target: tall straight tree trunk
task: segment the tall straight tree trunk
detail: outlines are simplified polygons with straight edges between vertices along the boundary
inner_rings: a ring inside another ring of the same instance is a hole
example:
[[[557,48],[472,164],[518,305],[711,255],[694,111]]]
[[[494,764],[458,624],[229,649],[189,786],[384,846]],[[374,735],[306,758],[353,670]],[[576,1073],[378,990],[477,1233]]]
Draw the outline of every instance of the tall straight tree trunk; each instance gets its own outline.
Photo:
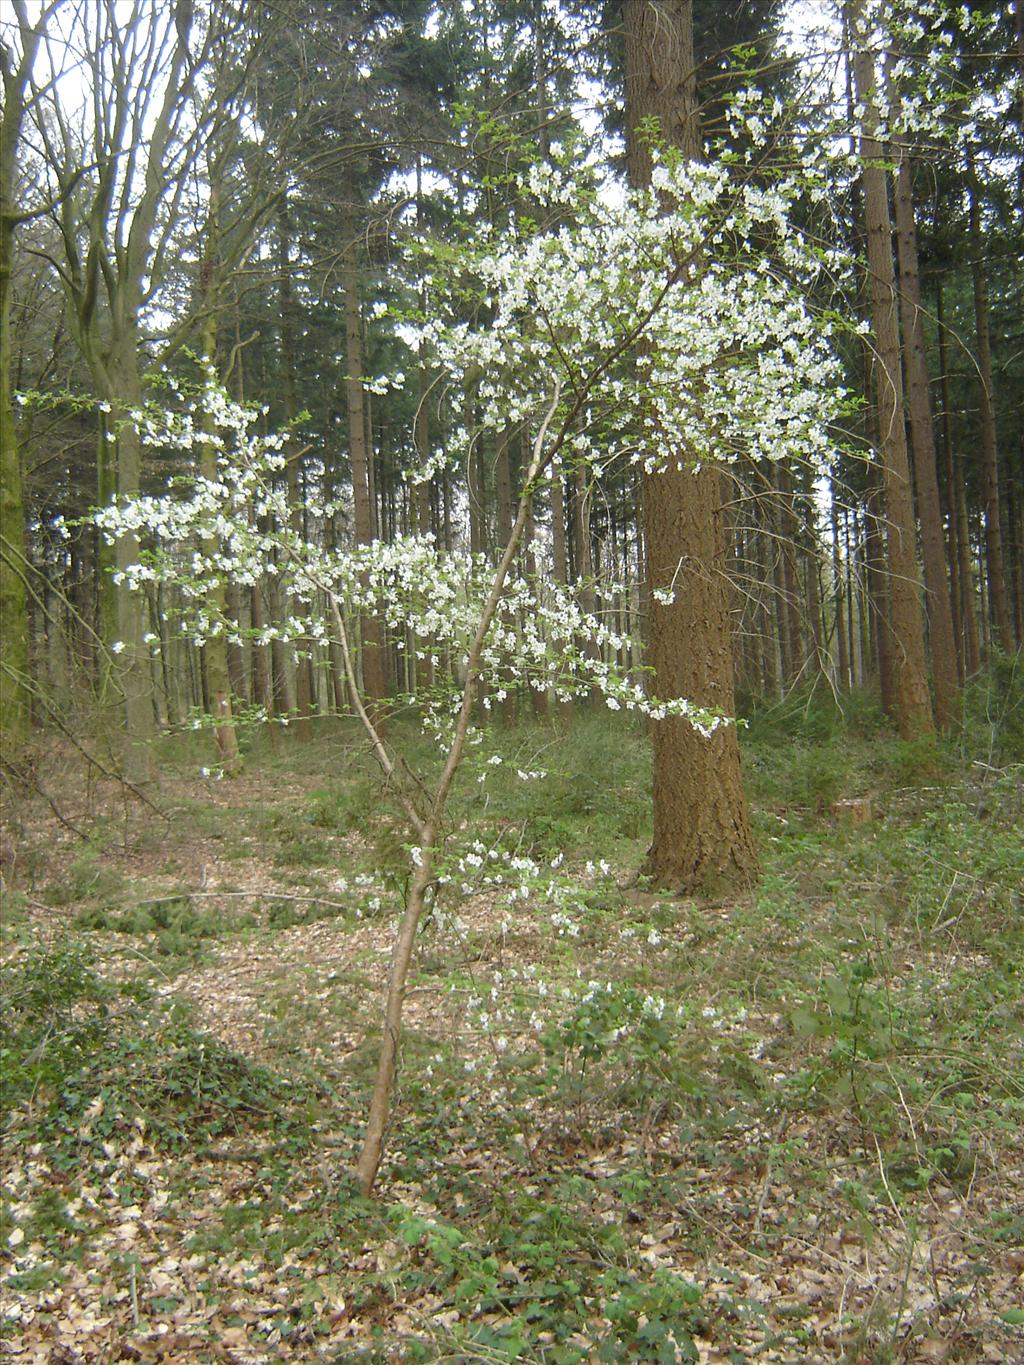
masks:
[[[237,776],[241,769],[241,761],[232,711],[231,682],[228,661],[227,630],[208,637],[204,650],[209,697],[219,761],[226,776]],[[217,375],[217,340],[221,277],[219,257],[219,187],[215,176],[211,185],[207,227],[207,238],[200,276],[203,309],[200,336],[200,351],[213,376]],[[212,439],[202,442],[200,458],[200,473],[212,483],[218,475],[212,419],[204,415],[204,431]],[[226,620],[226,586],[221,583],[209,588],[207,594],[213,620]],[[218,548],[211,540],[202,547],[207,555],[212,555]]]
[[[552,536],[553,573],[555,584],[563,588],[568,587],[569,579],[565,492],[565,479],[561,460],[556,460],[551,468],[549,481]],[[571,725],[574,715],[574,705],[571,699],[559,699],[559,714],[563,725]]]
[[[942,466],[948,524],[947,555],[950,573],[950,598],[959,680],[961,686],[965,680],[965,620],[963,610],[963,593],[961,579],[961,549],[959,540],[957,472],[952,433],[944,306],[944,290],[940,279],[936,286],[936,308],[937,336],[940,379]]]
[[[895,198],[896,233],[900,299],[914,476],[920,525],[936,719],[939,729],[948,729],[955,721],[958,673],[943,531],[922,311],[911,167],[908,149],[901,144]]]
[[[495,523],[497,547],[504,547],[510,539],[513,523],[513,493],[511,459],[511,431],[506,427],[498,437],[495,464]],[[497,707],[502,720],[507,724],[515,723],[517,711],[514,677],[509,669],[502,669],[502,688],[507,694]],[[502,612],[501,617],[503,624],[510,627],[513,622]]]
[[[524,532],[523,547],[523,561],[525,573],[530,582],[536,585],[538,581],[537,566],[535,550],[536,526],[533,501],[531,501]],[[540,721],[547,721],[549,713],[547,690],[528,684],[529,688],[531,705],[535,718]],[[522,446],[521,467],[525,469],[529,467],[532,444],[529,429],[524,429],[521,436]]]
[[[1008,548],[1009,571],[1008,575],[1011,603],[1011,618],[1013,629],[1013,640],[1018,648],[1024,640],[1024,510],[1021,483],[1007,480],[1006,491],[1007,526],[1009,535]],[[1024,462],[1024,447],[1020,453]]]
[[[861,126],[862,181],[873,323],[877,352],[877,389],[888,552],[889,584],[889,622],[893,644],[894,699],[900,735],[908,739],[930,734],[934,728],[927,678],[923,621],[916,559],[915,530],[904,415],[904,402],[890,218],[885,170],[876,131],[874,60],[869,50],[860,45],[854,59],[854,79],[858,100],[863,111]],[[855,0],[854,11],[860,11],[862,0]]]
[[[374,521],[371,497],[371,450],[368,440],[363,374],[363,354],[358,242],[355,236],[352,210],[347,205],[343,217],[344,248],[342,264],[347,378],[345,382],[353,491],[355,540],[358,545],[369,545],[374,539]],[[363,686],[371,714],[377,723],[381,722],[386,691],[383,634],[378,614],[368,613],[361,619],[362,667]]]
[[[972,270],[981,415],[981,447],[984,490],[985,552],[991,626],[995,643],[1003,650],[1011,650],[1012,638],[1006,584],[1002,538],[998,458],[991,351],[987,276],[985,266],[980,214],[976,191],[972,184],[969,195],[969,211],[972,257]],[[973,177],[973,160],[969,167]]]
[[[850,649],[845,611],[845,591],[837,500],[837,492],[834,479],[831,484],[830,511],[830,521],[832,548],[833,606],[837,646],[836,674],[838,687],[842,690],[852,687],[852,671],[850,665]]]
[[[427,367],[421,363],[419,367],[419,397],[415,425],[415,438],[420,467],[425,469],[430,455],[429,403],[430,384]],[[410,497],[414,500],[415,528],[418,534],[425,536],[433,531],[436,543],[438,538],[431,498],[432,482],[423,482],[410,489]],[[415,634],[410,659],[413,670],[410,689],[414,693],[424,689],[429,692],[434,687],[433,642],[428,638],[425,642],[426,659],[418,660]],[[417,193],[419,198],[419,160],[417,166]]]
[[[801,598],[796,556],[797,551],[798,520],[795,512],[792,478],[789,470],[780,464],[776,470],[779,495],[779,541],[783,588],[782,609],[787,641],[787,653],[789,661],[789,672],[786,678],[787,683],[796,682],[803,672],[805,662],[801,626]]]
[[[279,300],[280,344],[285,418],[289,424],[294,423],[298,415],[297,385],[295,355],[295,305],[292,284],[291,249],[291,225],[287,193],[280,200],[277,216],[279,256]],[[313,682],[309,640],[298,640],[295,678],[296,700],[296,735],[303,740],[309,740],[312,734],[311,723]],[[301,458],[292,439],[287,450],[286,475],[292,529],[297,533],[302,533],[303,507],[299,462]]]
[[[891,717],[896,715],[896,695],[892,656],[893,642],[890,626],[889,578],[887,574],[883,530],[881,476],[870,490],[865,517],[864,552],[865,580],[865,609],[872,666],[878,678],[881,705],[885,714]]]
[[[574,548],[573,565],[577,599],[582,610],[591,615],[595,612],[596,606],[594,548],[591,526],[591,490],[587,480],[586,471],[581,467],[576,470],[573,481],[571,508],[572,543]],[[597,658],[598,646],[589,639],[582,644],[587,658]],[[591,692],[584,697],[584,704],[589,704],[593,697]]]
[[[789,627],[790,619],[786,604],[787,593],[785,575],[784,531],[781,514],[777,501],[773,498],[770,504],[771,512],[771,565],[775,626],[775,633],[777,638],[780,668],[780,684],[783,691],[791,684],[795,675],[791,635]]]
[[[680,451],[664,472],[642,476],[649,593],[649,656],[656,693],[667,698],[681,697],[734,714],[733,660],[730,642],[720,475],[709,451]],[[658,721],[651,727],[654,756],[654,835],[646,863],[654,885],[682,890],[732,891],[752,886],[758,871],[758,861],[749,825],[735,726],[721,726],[709,740],[702,737],[683,718]],[[692,160],[702,155],[696,107],[692,0],[631,0],[624,8],[627,152],[630,182],[638,188],[651,184],[652,164],[649,142],[638,131],[656,119],[663,140]],[[654,588],[675,591],[670,603],[657,601]],[[698,473],[687,466],[698,459],[710,460]]]
[[[8,64],[6,51],[3,66],[4,107],[0,112],[0,736],[9,755],[26,740],[31,723],[30,632],[26,578],[27,566],[21,467],[14,421],[11,368],[12,344],[10,321],[13,249],[18,216],[14,200],[17,177],[17,153],[25,107],[25,97],[40,36],[27,22],[27,13],[22,6],[18,13],[22,51],[18,65]]]
[[[114,585],[117,639],[118,651],[116,661],[117,682],[125,703],[125,731],[122,760],[125,779],[136,786],[152,781],[155,775],[151,743],[155,734],[148,645],[145,641],[145,602],[142,594],[129,589],[126,579]],[[139,369],[139,340],[135,326],[129,326],[112,351],[104,368],[109,385],[104,396],[111,407],[111,427],[116,433],[116,491],[119,497],[137,496],[141,480],[142,447],[133,414],[142,406],[142,387]],[[121,576],[140,561],[140,543],[134,531],[122,531],[115,540],[114,553],[116,572]]]
[[[773,700],[779,696],[779,651],[772,610],[774,595],[773,570],[776,546],[771,527],[771,508],[765,499],[754,502],[757,586],[757,638],[760,662],[760,674],[764,695]]]
[[[845,586],[847,629],[850,669],[850,682],[852,687],[863,685],[865,677],[865,656],[861,646],[858,604],[858,579],[855,562],[855,541],[851,531],[851,519],[856,532],[856,510],[852,516],[849,508],[843,507],[843,541],[845,557]]]
[[[473,555],[484,553],[486,540],[483,515],[484,485],[479,449],[482,438],[476,427],[476,410],[474,390],[468,383],[463,399],[463,417],[466,430],[469,435],[469,446],[467,454],[466,479],[469,527],[470,550]]]

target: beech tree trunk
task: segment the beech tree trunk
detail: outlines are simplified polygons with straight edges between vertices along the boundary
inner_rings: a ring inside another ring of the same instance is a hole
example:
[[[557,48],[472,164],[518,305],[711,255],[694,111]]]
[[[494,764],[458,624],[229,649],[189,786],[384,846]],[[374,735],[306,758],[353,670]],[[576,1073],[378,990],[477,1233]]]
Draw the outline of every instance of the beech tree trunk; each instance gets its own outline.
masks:
[[[14,200],[17,175],[17,154],[29,80],[40,39],[39,29],[30,25],[24,4],[16,8],[22,51],[18,64],[3,63],[4,108],[0,111],[0,730],[7,753],[12,753],[28,736],[31,717],[30,637],[26,575],[27,566],[21,469],[16,437],[12,398],[10,314],[13,246],[19,216]]]
[[[904,398],[892,248],[892,231],[882,150],[876,135],[875,84],[874,60],[870,52],[861,47],[854,57],[854,78],[858,100],[862,109],[861,132],[862,179],[873,326],[877,352],[876,375],[889,571],[889,623],[893,644],[893,675],[895,707],[900,735],[908,740],[934,732],[931,701],[928,687],[911,484],[904,415]]]
[[[720,476],[709,451],[678,451],[679,467],[642,477],[649,594],[649,657],[658,696],[683,697],[731,716],[734,711],[733,659],[730,640]],[[651,726],[654,755],[654,835],[645,866],[654,884],[687,893],[699,890],[724,893],[751,887],[757,876],[758,861],[749,825],[735,726],[726,724],[707,741],[683,719],[665,719]],[[633,186],[649,185],[652,171],[651,148],[638,131],[648,120],[657,119],[663,141],[695,160],[702,153],[696,109],[692,0],[633,0],[625,6],[625,67],[628,170]],[[671,588],[675,594],[670,604],[658,602],[653,590]],[[690,467],[697,459],[710,460],[697,473]]]

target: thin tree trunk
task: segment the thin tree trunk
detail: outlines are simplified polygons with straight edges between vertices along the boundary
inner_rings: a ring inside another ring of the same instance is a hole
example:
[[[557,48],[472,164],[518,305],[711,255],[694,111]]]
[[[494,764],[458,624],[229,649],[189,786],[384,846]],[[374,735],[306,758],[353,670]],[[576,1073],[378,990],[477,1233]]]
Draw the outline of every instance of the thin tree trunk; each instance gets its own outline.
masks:
[[[857,612],[858,585],[855,561],[855,545],[851,533],[851,518],[856,529],[856,513],[851,517],[850,508],[843,507],[843,539],[845,555],[845,592],[851,687],[863,685],[865,674],[865,660],[862,647],[858,664],[858,649],[861,645],[859,634],[859,619]]]
[[[943,460],[942,464],[945,489],[946,513],[948,520],[948,543],[947,554],[950,572],[950,594],[959,683],[961,687],[966,678],[965,655],[965,624],[961,575],[962,561],[957,510],[959,495],[957,487],[958,477],[952,434],[943,286],[940,279],[936,286],[936,310],[942,420],[941,424]]]
[[[510,453],[511,437],[510,431],[506,428],[498,437],[495,464],[495,524],[497,545],[503,547],[508,544],[513,524],[512,507],[512,477]],[[497,708],[502,719],[507,725],[515,722],[517,711],[514,683],[509,672],[505,671],[502,678],[503,688],[507,694]],[[504,618],[505,624],[511,626],[511,622]]]
[[[557,462],[551,469],[549,481],[552,534],[553,573],[555,585],[565,589],[569,582],[566,528],[565,483],[561,462]],[[571,725],[574,715],[574,705],[571,699],[559,699],[559,715],[564,726]]]
[[[1014,637],[1017,648],[1024,642],[1024,510],[1021,483],[1010,478],[1006,485],[1007,526],[1009,535],[1008,546],[1008,584],[1010,591]],[[1024,464],[1024,446],[1021,450],[1021,464]]]
[[[852,671],[850,665],[850,650],[845,612],[845,601],[844,582],[836,487],[833,479],[831,486],[830,517],[832,544],[833,591],[833,606],[837,643],[837,685],[843,690],[852,687]]]
[[[786,638],[786,652],[788,659],[787,683],[794,683],[802,675],[804,658],[801,628],[801,600],[796,560],[796,546],[798,522],[795,512],[792,482],[790,471],[780,464],[776,470],[779,495],[779,543],[783,589],[782,594],[782,617]]]
[[[241,769],[241,761],[232,711],[230,670],[229,670],[226,627],[208,638],[204,653],[208,689],[219,761],[226,776],[237,776]],[[213,376],[217,375],[217,341],[220,281],[219,242],[219,187],[215,179],[211,187],[207,221],[207,237],[200,275],[203,312],[200,334],[200,351]],[[206,437],[200,448],[200,472],[207,480],[215,481],[218,475],[212,418],[204,413],[203,427]],[[218,582],[206,590],[212,619],[224,622],[226,615],[226,586]],[[219,547],[208,539],[203,546],[204,553],[211,557]]]
[[[298,416],[297,385],[295,355],[295,306],[292,285],[291,246],[291,226],[287,194],[280,199],[277,215],[279,258],[278,281],[279,293],[280,348],[285,418],[290,426]],[[299,740],[309,740],[312,735],[311,721],[312,707],[312,662],[309,656],[310,642],[301,638],[295,642],[297,649],[295,683],[296,705],[295,730]],[[292,438],[286,453],[286,476],[292,529],[299,535],[302,531],[303,506],[299,464],[301,457]]]
[[[896,699],[892,660],[893,641],[890,626],[889,579],[886,573],[881,507],[882,497],[878,481],[869,491],[869,500],[865,515],[864,557],[865,565],[866,608],[873,665],[878,677],[881,706],[887,717],[896,715]]]
[[[524,531],[523,546],[524,570],[530,582],[536,586],[538,582],[537,566],[535,552],[536,525],[533,500],[531,497]],[[530,690],[531,704],[535,718],[540,721],[547,720],[549,711],[547,692],[531,685]],[[524,427],[520,433],[521,447],[521,469],[529,470],[532,445],[529,429]]]
[[[441,824],[451,787],[462,760],[475,706],[477,681],[485,640],[500,606],[505,582],[523,540],[534,482],[543,470],[545,437],[560,396],[556,387],[552,404],[535,440],[530,463],[523,479],[516,520],[496,571],[468,653],[466,676],[451,745],[426,813],[421,815],[410,797],[403,800],[410,825],[420,844],[392,957],[380,1054],[365,1136],[357,1162],[356,1175],[364,1196],[371,1192],[379,1169],[396,1070],[406,987],[418,926],[426,904],[427,890],[433,878]],[[352,699],[385,773],[394,780],[396,775],[370,710],[362,705],[348,651],[345,632],[337,602],[333,602],[335,625],[345,661]]]
[[[370,545],[374,538],[373,511],[371,496],[371,449],[367,438],[365,400],[363,384],[363,356],[358,247],[354,232],[352,211],[347,207],[344,217],[343,287],[347,377],[345,382],[348,416],[353,492],[355,538],[357,545]],[[367,613],[361,620],[362,671],[363,685],[374,719],[380,721],[386,696],[384,644],[380,620],[376,613]]]
[[[977,345],[977,360],[981,410],[981,448],[984,489],[985,547],[988,591],[991,622],[995,643],[1004,651],[1011,649],[1012,635],[1007,596],[1002,539],[998,459],[990,333],[987,274],[985,268],[980,213],[976,192],[972,184],[969,195],[969,210],[972,247],[972,272]]]

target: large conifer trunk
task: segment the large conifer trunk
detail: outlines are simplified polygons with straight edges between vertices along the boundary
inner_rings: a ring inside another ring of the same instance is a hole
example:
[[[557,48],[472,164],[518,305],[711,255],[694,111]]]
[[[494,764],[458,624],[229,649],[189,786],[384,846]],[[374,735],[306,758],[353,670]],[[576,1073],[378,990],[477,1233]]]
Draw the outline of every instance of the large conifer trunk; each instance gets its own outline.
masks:
[[[956,720],[957,667],[938,482],[934,429],[932,419],[920,289],[916,225],[909,154],[905,147],[901,148],[895,200],[900,296],[914,476],[920,525],[937,723],[944,730]]]
[[[711,462],[695,473],[688,465],[699,458],[710,461],[713,451],[679,451],[682,466],[642,477],[649,600],[649,656],[656,693],[667,698],[681,696],[732,715],[735,704],[719,470]],[[735,726],[724,726],[708,741],[681,719],[654,722],[654,834],[646,869],[656,885],[687,892],[697,890],[723,891],[750,887],[759,869],[747,814]],[[637,187],[651,182],[651,150],[636,131],[645,120],[657,118],[663,140],[696,160],[701,149],[696,115],[692,0],[629,0],[624,7],[627,141],[630,179]],[[657,602],[652,590],[675,588],[672,602]]]
[[[863,193],[873,329],[875,337],[879,432],[887,539],[889,581],[887,622],[892,640],[894,702],[902,738],[913,738],[933,731],[931,700],[927,683],[922,606],[916,558],[916,540],[904,415],[904,400],[890,216],[882,150],[875,134],[877,118],[874,108],[875,86],[874,60],[870,52],[860,49],[854,57],[854,77],[858,101],[863,109],[861,147]]]

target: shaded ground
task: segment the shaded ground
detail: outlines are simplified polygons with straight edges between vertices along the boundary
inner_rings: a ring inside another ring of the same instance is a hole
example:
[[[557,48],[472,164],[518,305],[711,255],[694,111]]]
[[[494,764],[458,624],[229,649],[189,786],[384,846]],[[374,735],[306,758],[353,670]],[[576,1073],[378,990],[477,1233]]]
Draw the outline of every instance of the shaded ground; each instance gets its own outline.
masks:
[[[86,780],[74,757],[52,748],[9,794],[4,835],[7,1107],[2,1201],[3,1357],[27,1361],[381,1360],[1024,1361],[1021,769],[889,748],[883,765],[848,739],[751,743],[748,764],[766,876],[757,894],[738,905],[683,903],[626,885],[643,849],[643,745],[596,723],[564,753],[545,731],[517,737],[523,764],[542,753],[546,776],[525,784],[500,774],[483,795],[472,780],[453,812],[508,882],[455,869],[423,934],[408,1009],[398,1101],[378,1200],[359,1200],[349,1180],[367,1095],[404,855],[350,739],[254,757],[238,782],[206,780],[183,749],[156,798],[165,818]],[[552,882],[510,902],[510,859],[531,851]],[[862,828],[838,827],[827,812],[832,797],[871,794],[874,819]]]

